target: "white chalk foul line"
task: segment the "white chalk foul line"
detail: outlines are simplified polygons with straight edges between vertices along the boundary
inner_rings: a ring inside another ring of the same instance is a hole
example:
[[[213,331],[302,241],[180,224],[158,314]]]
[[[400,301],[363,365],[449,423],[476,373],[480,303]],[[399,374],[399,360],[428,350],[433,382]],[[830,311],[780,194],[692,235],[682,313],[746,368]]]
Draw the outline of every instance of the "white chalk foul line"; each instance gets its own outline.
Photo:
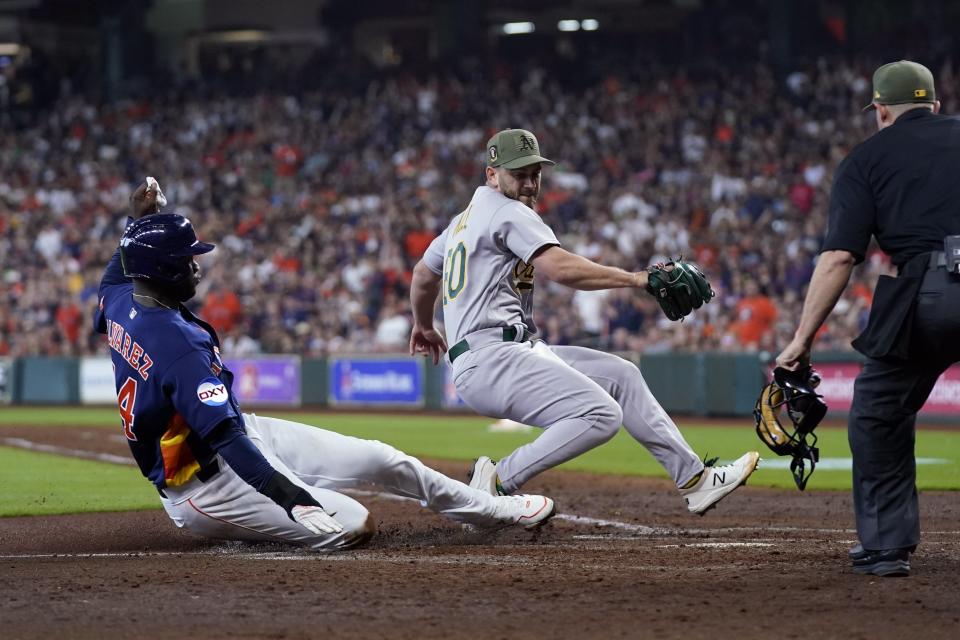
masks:
[[[614,528],[632,533],[638,535],[646,536],[663,535],[670,535],[672,532],[666,529],[660,529],[647,526],[611,520],[567,514],[556,514],[555,519],[561,520],[584,526],[598,526]]]
[[[774,547],[779,545],[775,543],[759,542],[742,542],[732,541],[730,542],[711,542],[655,545],[656,548],[730,548],[753,547]]]
[[[117,464],[132,466],[136,464],[130,457],[71,448],[39,443],[20,438],[0,437],[0,445],[8,446],[28,450],[67,456],[76,457]]]
[[[637,536],[657,537],[703,535],[723,533],[743,533],[764,532],[826,534],[855,534],[857,530],[848,528],[778,527],[754,527],[688,528],[680,529],[658,528],[613,520],[561,513],[556,515],[555,519],[566,521],[576,525],[608,527],[628,532]],[[136,463],[128,457],[44,444],[20,438],[6,438],[0,438],[0,445],[82,458],[117,464],[132,466]],[[416,499],[383,492],[354,489],[344,491],[349,494],[379,498],[384,500],[421,502]],[[960,536],[960,531],[925,531],[926,535]]]

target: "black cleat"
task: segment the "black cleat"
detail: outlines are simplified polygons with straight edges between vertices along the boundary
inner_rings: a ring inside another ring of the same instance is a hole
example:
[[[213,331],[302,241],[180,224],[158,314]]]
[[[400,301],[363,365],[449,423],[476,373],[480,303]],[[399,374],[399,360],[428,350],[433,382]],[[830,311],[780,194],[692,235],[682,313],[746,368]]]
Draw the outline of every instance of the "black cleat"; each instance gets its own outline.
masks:
[[[848,554],[851,560],[854,573],[864,575],[874,575],[884,577],[896,577],[909,576],[911,567],[909,561],[910,549],[865,550],[860,544],[851,549]]]

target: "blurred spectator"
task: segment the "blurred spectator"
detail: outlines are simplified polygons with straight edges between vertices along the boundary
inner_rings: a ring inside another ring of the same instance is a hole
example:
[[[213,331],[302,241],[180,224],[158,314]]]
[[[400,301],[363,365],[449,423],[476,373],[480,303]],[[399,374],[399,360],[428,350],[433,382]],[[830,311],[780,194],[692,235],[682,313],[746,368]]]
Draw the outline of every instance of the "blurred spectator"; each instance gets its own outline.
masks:
[[[799,65],[780,78],[765,64],[681,68],[647,64],[612,72],[600,59],[568,77],[555,77],[533,63],[498,67],[493,77],[445,72],[418,79],[403,69],[376,72],[334,61],[299,94],[255,93],[255,74],[246,73],[245,97],[220,97],[203,90],[103,106],[66,93],[50,110],[36,110],[0,135],[0,354],[102,354],[89,322],[100,275],[122,232],[127,194],[148,173],[159,178],[173,209],[191,217],[201,236],[222,239],[216,251],[203,259],[205,303],[198,311],[221,332],[225,352],[236,356],[279,351],[307,355],[404,349],[409,325],[407,301],[410,270],[430,241],[482,181],[483,141],[498,128],[521,125],[536,132],[548,155],[561,163],[545,172],[539,208],[567,247],[607,263],[634,270],[681,253],[698,261],[711,277],[719,297],[682,324],[665,322],[651,297],[631,291],[580,293],[538,282],[534,313],[544,338],[555,343],[583,343],[617,350],[760,349],[784,342],[787,320],[795,320],[819,248],[833,170],[849,149],[874,131],[870,117],[858,115],[875,61],[836,56]],[[863,324],[873,285],[890,263],[872,256],[860,266],[818,343],[823,348],[846,349]],[[959,76],[945,68],[939,91],[949,112]],[[516,90],[521,78],[530,78],[529,89]]]
[[[219,290],[206,293],[200,315],[207,322],[221,335],[226,335],[230,333],[241,319],[243,310],[239,298],[233,291],[225,290]]]
[[[744,297],[735,304],[736,321],[731,326],[731,330],[735,332],[739,346],[748,350],[756,350],[764,339],[770,332],[777,317],[777,310],[772,299],[768,296],[761,292],[759,284],[754,280],[747,280]]]

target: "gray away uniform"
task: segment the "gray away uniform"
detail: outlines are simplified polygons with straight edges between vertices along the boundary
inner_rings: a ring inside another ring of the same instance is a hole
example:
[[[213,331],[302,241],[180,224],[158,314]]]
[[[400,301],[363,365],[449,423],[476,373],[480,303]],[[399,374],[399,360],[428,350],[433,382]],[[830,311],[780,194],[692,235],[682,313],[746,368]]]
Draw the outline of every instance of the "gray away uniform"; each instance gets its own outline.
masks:
[[[456,390],[467,405],[482,415],[513,420],[546,429],[534,442],[524,445],[499,461],[496,472],[505,491],[514,492],[533,476],[573,458],[611,439],[622,426],[652,453],[679,486],[701,472],[704,466],[649,390],[638,368],[622,358],[600,351],[570,346],[548,346],[536,337],[537,330],[532,317],[534,269],[529,260],[543,247],[560,244],[552,231],[532,209],[484,185],[477,189],[467,209],[452,220],[446,230],[431,243],[423,258],[424,265],[441,277],[445,331],[451,347],[466,339],[470,349],[456,356],[452,364]],[[515,329],[515,341],[506,343],[503,328]]]

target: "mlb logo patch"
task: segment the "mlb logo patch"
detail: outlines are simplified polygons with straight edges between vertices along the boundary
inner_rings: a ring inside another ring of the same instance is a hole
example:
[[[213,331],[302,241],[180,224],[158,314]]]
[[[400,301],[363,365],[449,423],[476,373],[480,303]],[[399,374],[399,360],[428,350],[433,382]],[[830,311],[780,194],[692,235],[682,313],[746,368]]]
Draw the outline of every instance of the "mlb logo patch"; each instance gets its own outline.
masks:
[[[208,406],[222,406],[228,401],[229,395],[227,390],[225,384],[218,379],[210,377],[201,382],[197,389],[197,398],[204,404]]]

